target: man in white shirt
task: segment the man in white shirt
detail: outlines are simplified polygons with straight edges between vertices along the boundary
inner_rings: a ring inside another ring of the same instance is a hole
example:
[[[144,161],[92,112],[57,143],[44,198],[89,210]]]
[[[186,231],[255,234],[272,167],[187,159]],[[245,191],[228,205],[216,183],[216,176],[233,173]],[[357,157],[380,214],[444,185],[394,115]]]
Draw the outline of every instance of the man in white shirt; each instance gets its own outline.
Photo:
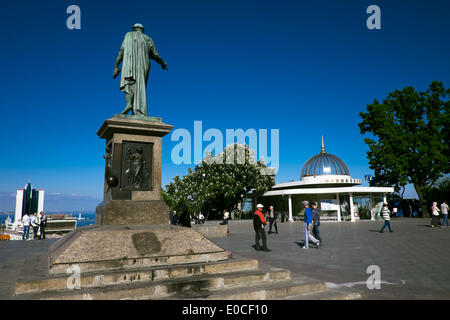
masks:
[[[199,223],[203,224],[201,223],[204,223],[204,215],[200,212],[198,216],[199,222]]]
[[[443,201],[443,203],[441,205],[441,213],[443,216],[442,227],[445,223],[446,224],[448,228],[449,225],[448,220],[448,211],[449,207],[446,202],[447,201]]]
[[[22,239],[24,240],[28,240],[29,234],[30,222],[30,218],[28,214],[25,214],[22,218],[23,230],[23,234]]]
[[[229,213],[225,208],[224,211],[224,215],[223,222],[219,224],[224,225],[228,224],[229,217]]]

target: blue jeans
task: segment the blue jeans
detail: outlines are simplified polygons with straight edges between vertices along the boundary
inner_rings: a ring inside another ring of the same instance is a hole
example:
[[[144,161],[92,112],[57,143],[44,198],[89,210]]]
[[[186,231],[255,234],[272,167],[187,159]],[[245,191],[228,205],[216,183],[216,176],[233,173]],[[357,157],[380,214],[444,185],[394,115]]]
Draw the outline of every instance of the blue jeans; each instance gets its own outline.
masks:
[[[277,222],[275,218],[269,218],[270,225],[269,226],[269,233],[272,233],[272,226],[276,227],[275,228],[275,231],[278,235]]]
[[[29,236],[29,228],[31,227],[27,226],[24,226],[22,239],[25,240],[27,240]]]
[[[318,244],[319,240],[314,237],[311,233],[312,230],[311,229],[312,227],[310,223],[309,226],[305,221],[304,223],[304,247],[309,248],[309,241],[311,241],[316,244]],[[308,226],[310,227],[310,230],[308,230]]]
[[[389,220],[385,220],[385,222],[381,230],[382,231],[386,228],[384,227],[388,227],[389,231],[392,231],[390,226],[390,222]]]
[[[447,226],[449,226],[448,219],[448,214],[443,214],[443,218],[442,225],[447,224]]]
[[[320,235],[320,229],[319,231],[320,222],[318,221],[319,222],[314,222],[313,233],[314,237],[320,241],[320,243],[322,243],[322,239]]]
[[[40,227],[36,226],[37,227],[33,226],[33,239],[35,240],[38,238],[37,233],[39,228]]]

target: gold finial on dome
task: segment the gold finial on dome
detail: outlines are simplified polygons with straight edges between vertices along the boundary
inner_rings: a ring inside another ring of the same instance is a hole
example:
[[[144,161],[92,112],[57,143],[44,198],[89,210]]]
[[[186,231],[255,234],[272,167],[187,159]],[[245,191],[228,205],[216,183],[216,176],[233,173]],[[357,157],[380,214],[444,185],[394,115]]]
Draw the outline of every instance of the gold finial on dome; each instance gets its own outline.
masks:
[[[322,141],[321,152],[319,153],[323,154],[326,153],[324,143],[323,134],[322,136]]]

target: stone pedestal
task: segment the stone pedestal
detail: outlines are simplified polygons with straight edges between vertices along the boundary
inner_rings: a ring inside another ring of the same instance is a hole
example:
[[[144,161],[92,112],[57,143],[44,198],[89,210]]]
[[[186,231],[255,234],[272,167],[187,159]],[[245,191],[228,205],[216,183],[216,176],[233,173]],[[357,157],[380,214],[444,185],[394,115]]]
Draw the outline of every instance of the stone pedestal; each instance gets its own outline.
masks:
[[[220,261],[229,259],[226,251],[213,243],[203,235],[193,229],[169,225],[169,208],[161,199],[162,137],[170,132],[173,127],[161,122],[160,118],[137,116],[117,115],[104,122],[97,133],[100,138],[106,139],[104,200],[96,209],[96,225],[78,228],[53,244],[49,249],[49,274],[64,274],[71,265],[78,265],[82,272],[114,270],[124,268],[139,268]]]
[[[153,200],[108,200],[110,201],[105,201],[96,208],[96,224],[103,225],[118,225],[141,224],[167,224],[169,221],[169,208],[163,201]]]
[[[118,115],[105,121],[97,133],[100,138],[106,139],[106,161],[104,195],[104,201],[96,208],[96,224],[103,225],[144,224],[158,224],[168,222],[169,209],[165,203],[161,201],[161,170],[162,148],[162,137],[168,133],[174,127],[161,122],[160,118]]]
[[[69,266],[78,264],[81,272],[86,272],[123,269],[131,269],[161,266],[171,266],[179,264],[202,263],[228,259],[227,252],[193,229],[166,224],[162,225],[95,226],[82,227],[73,231],[63,238],[51,245],[49,257],[50,274],[64,274]]]

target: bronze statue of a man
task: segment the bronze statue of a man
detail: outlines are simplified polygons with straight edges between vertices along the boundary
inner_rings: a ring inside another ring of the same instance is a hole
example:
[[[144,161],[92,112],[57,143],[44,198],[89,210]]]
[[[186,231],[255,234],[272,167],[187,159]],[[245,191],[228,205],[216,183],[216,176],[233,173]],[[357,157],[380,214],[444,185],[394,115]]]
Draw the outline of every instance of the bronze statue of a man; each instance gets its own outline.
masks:
[[[126,114],[131,110],[133,115],[142,115],[147,116],[147,109],[146,88],[150,67],[150,59],[154,60],[161,65],[163,70],[168,70],[168,65],[163,60],[157,51],[153,41],[150,37],[144,34],[144,26],[137,22],[132,28],[133,31],[126,33],[118,55],[116,59],[113,75],[114,80],[121,71],[120,90],[125,93],[126,106],[121,114]],[[119,65],[123,60],[122,70],[119,69]]]

